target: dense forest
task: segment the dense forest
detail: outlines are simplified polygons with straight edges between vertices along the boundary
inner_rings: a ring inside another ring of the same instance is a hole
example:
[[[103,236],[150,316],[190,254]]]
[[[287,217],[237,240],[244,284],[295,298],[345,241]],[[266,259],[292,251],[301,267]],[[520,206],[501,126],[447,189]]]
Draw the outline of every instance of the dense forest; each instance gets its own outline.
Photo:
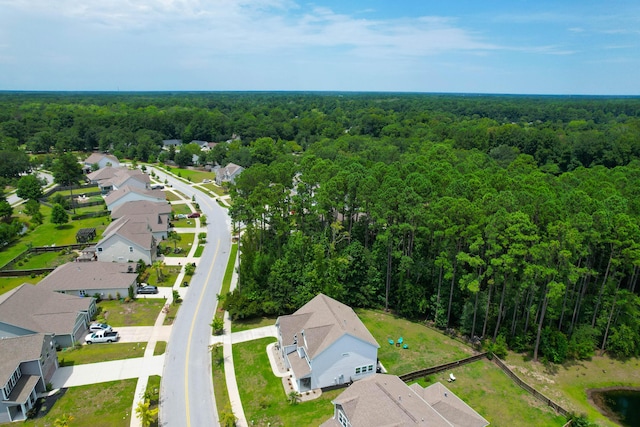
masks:
[[[62,152],[102,150],[139,161],[170,162],[189,167],[195,153],[202,164],[236,163],[247,168],[231,188],[233,222],[243,229],[239,288],[223,301],[235,317],[290,313],[320,291],[355,307],[379,307],[471,337],[560,362],[568,358],[588,358],[598,347],[622,358],[640,353],[640,299],[637,285],[640,266],[640,98],[324,93],[227,93],[45,94],[0,93],[0,175],[7,184],[36,164],[46,165]],[[162,139],[220,141],[213,150],[201,154],[196,144],[186,144],[179,152],[162,150]]]

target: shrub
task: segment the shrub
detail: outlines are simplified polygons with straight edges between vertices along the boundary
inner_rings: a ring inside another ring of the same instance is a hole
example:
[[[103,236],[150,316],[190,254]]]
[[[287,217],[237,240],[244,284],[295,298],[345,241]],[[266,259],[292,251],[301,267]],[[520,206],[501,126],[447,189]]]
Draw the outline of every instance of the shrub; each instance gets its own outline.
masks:
[[[505,359],[508,353],[507,343],[504,335],[501,334],[497,337],[495,342],[490,342],[487,347],[487,351],[492,355],[499,357],[501,359]]]
[[[561,332],[546,326],[542,333],[540,343],[540,351],[549,361],[558,364],[563,363],[566,359],[568,355],[569,345],[566,336]]]
[[[596,330],[589,325],[583,325],[576,329],[573,333],[569,342],[568,355],[572,358],[579,360],[589,359],[594,355],[596,346]]]

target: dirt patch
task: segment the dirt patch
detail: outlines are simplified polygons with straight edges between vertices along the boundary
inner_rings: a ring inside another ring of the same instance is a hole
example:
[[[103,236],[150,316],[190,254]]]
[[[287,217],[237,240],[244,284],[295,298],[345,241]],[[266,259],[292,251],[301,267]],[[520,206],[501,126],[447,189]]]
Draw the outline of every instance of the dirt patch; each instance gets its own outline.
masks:
[[[67,390],[66,388],[62,388],[56,392],[44,397],[39,398],[34,405],[33,410],[34,415],[33,418],[41,418],[47,415],[56,402],[62,397],[63,397]]]

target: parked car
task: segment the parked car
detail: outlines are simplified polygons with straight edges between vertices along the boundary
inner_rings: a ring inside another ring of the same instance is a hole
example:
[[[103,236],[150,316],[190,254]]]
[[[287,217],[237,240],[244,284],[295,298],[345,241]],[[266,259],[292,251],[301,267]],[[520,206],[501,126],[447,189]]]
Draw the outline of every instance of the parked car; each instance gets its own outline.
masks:
[[[90,334],[85,337],[85,341],[87,344],[98,343],[108,343],[115,342],[119,340],[119,333],[116,331],[97,331],[99,332],[94,332]]]
[[[142,285],[144,286],[139,286],[137,289],[137,293],[140,294],[157,294],[159,289],[155,286],[149,285]]]
[[[205,183],[209,183],[212,181],[209,179],[205,179],[201,182]]]
[[[194,213],[190,213],[187,217],[188,218],[198,218],[202,215],[198,212],[192,212]]]
[[[104,331],[103,330],[108,332],[112,331],[112,327],[110,325],[101,323],[94,323],[89,326],[89,330],[93,332],[102,331]]]

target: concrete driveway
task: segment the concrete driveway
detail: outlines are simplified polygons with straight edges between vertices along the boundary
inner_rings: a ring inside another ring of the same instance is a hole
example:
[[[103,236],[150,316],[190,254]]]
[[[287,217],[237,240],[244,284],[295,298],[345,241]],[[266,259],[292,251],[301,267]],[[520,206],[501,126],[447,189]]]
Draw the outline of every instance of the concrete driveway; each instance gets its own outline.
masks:
[[[151,338],[154,331],[154,326],[145,326],[141,327],[127,327],[113,328],[118,331],[120,335],[120,342],[148,342]],[[156,337],[158,341],[168,341],[171,331],[171,326],[164,326],[156,328]]]

